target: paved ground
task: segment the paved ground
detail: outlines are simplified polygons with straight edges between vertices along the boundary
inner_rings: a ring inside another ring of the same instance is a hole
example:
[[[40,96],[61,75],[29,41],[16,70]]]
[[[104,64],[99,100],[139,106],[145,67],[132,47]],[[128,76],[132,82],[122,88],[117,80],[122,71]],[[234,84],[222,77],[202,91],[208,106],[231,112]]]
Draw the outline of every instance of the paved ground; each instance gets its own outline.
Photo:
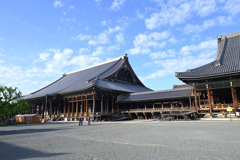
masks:
[[[139,159],[197,159],[240,159],[240,122],[236,121],[203,121],[171,122],[149,121],[126,121],[124,122],[103,122],[93,123],[89,127],[85,122],[83,126],[79,127],[77,122],[70,122],[66,123],[60,122],[41,124],[20,125],[0,127],[0,160],[29,159],[82,159],[97,160],[102,159],[121,160],[130,159],[128,160]]]

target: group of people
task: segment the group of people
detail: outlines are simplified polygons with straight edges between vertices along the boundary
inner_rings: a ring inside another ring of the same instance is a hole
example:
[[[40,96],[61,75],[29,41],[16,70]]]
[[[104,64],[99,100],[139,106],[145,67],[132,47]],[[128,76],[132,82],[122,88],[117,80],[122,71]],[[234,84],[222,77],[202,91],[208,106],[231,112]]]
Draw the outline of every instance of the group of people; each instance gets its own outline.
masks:
[[[79,120],[79,126],[82,126],[83,124],[83,122],[84,118],[80,117]],[[87,119],[88,121],[88,125],[90,125],[90,117],[89,115]]]

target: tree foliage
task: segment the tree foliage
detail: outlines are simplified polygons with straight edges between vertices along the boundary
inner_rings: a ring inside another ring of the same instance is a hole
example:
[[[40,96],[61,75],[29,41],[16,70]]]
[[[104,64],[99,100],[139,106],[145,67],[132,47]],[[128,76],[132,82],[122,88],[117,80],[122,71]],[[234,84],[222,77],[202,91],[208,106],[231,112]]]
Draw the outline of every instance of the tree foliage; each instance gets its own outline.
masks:
[[[25,111],[29,111],[31,107],[29,103],[26,100],[22,99],[22,93],[16,88],[9,87],[5,86],[0,86],[0,117],[3,118],[4,116],[11,117],[12,117],[19,113],[23,113]]]

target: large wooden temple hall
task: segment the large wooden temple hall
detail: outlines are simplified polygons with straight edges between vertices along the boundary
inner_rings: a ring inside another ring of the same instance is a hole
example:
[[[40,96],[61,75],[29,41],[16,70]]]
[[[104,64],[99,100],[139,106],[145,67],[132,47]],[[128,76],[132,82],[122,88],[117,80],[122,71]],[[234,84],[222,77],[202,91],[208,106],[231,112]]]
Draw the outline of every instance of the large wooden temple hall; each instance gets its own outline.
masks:
[[[170,116],[184,118],[184,119],[191,118],[198,116],[201,117],[207,115],[220,115],[225,116],[230,112],[227,112],[227,107],[232,107],[234,114],[238,113],[240,86],[240,32],[219,36],[216,42],[218,46],[216,58],[213,62],[194,69],[188,70],[185,72],[176,72],[176,77],[185,83],[173,85],[173,89],[158,91],[154,91],[146,87],[140,80],[134,72],[129,62],[126,54],[120,57],[83,69],[65,74],[60,78],[54,82],[43,88],[24,97],[31,103],[32,108],[30,112],[40,114],[43,119],[54,120],[63,119],[67,121],[72,121],[77,120],[81,117],[87,118],[89,115],[92,120],[99,120],[120,119],[126,117],[136,119],[150,119],[165,118]]]

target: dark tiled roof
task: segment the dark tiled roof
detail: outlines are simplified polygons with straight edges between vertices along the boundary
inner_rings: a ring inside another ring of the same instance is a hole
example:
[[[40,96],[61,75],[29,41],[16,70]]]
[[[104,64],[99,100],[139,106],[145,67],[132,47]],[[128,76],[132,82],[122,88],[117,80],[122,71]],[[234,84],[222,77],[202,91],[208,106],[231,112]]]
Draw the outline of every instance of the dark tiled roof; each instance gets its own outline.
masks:
[[[179,99],[184,98],[188,98],[192,93],[192,89],[190,88],[180,88],[178,89],[174,89],[158,91],[143,92],[139,93],[131,93],[119,100],[118,102],[134,102],[143,101],[164,100]]]
[[[112,90],[126,92],[131,92],[129,93],[136,92],[143,92],[152,91],[152,90],[145,87],[135,85],[131,85],[133,84],[118,81],[114,81],[102,80],[98,80],[96,84],[98,87],[107,89]]]
[[[215,76],[222,75],[230,74],[233,73],[240,72],[240,32],[236,32],[236,33],[229,34],[221,36],[218,36],[218,45],[217,54],[215,60],[212,62],[202,66],[194,69],[188,70],[185,72],[176,72],[176,76],[180,79],[190,79]]]
[[[68,73],[63,75],[61,78],[49,85],[43,88],[24,97],[26,99],[32,99],[42,97],[48,95],[54,95],[67,93],[77,91],[83,90],[91,87],[94,86],[107,89],[128,92],[134,92],[149,91],[150,89],[126,83],[120,83],[118,82],[114,83],[110,81],[107,81],[101,80],[108,76],[114,73],[120,67],[125,63],[125,57],[123,56],[118,58],[93,66],[77,71]]]
[[[192,85],[191,87],[190,85],[183,83],[179,84],[174,84],[172,89],[192,89]]]

